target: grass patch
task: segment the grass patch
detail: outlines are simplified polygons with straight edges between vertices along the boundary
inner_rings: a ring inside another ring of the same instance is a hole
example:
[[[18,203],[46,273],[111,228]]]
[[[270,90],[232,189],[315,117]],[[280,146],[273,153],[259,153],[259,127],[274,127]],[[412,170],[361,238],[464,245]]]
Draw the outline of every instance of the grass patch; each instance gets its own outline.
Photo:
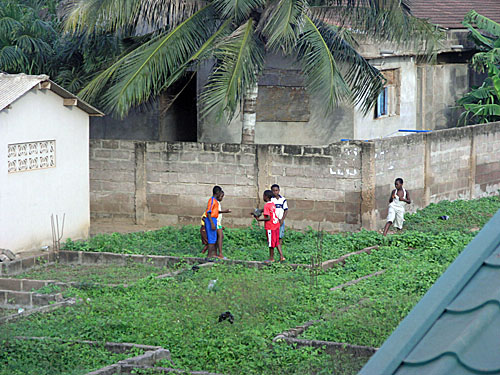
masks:
[[[148,264],[132,263],[126,265],[87,265],[65,264],[58,263],[35,269],[15,276],[15,278],[22,278],[42,280],[54,280],[64,282],[68,282],[72,281],[82,283],[113,284],[121,284],[133,282],[153,274],[157,275],[167,273],[169,270],[165,267],[157,267]]]
[[[131,354],[117,354],[109,352],[103,347],[72,343],[65,343],[50,341],[26,340],[11,339],[5,340],[0,340],[2,349],[0,352],[0,375],[80,375],[110,365],[126,358],[141,353]]]
[[[0,308],[0,318],[11,315],[15,314],[19,311],[16,309],[14,309]]]

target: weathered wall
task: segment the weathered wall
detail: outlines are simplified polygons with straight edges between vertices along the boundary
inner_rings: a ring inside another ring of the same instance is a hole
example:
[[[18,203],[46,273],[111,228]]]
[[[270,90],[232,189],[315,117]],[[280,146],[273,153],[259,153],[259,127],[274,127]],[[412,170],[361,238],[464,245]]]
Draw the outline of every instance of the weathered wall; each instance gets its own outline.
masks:
[[[411,211],[442,200],[470,199],[477,198],[497,193],[500,188],[500,123],[490,123],[490,124],[462,127],[387,139],[375,142],[376,148],[375,154],[377,175],[376,184],[376,215],[379,227],[386,218],[389,197],[395,178],[400,177],[404,179],[404,187],[410,191],[413,204],[407,208]]]
[[[224,223],[229,226],[246,226],[251,222],[249,214],[257,205],[262,206],[261,193],[273,183],[279,183],[290,204],[290,213],[287,220],[289,226],[299,229],[310,227],[334,231],[356,230],[362,227],[374,229],[382,227],[387,211],[388,200],[395,178],[402,177],[413,201],[410,211],[444,199],[467,199],[493,194],[500,188],[500,122],[365,142],[341,142],[324,146],[211,144],[203,143],[122,141],[91,140],[91,211],[94,219],[135,223],[156,226],[161,225],[198,224],[213,185],[220,184],[227,193],[222,204],[224,208],[231,208],[233,212],[224,216]]]
[[[221,185],[226,194],[221,206],[232,209],[232,214],[224,215],[224,224],[232,226],[247,226],[251,221],[249,215],[257,205],[262,206],[262,192],[275,182],[283,185],[283,194],[289,199],[291,210],[287,224],[301,230],[310,225],[316,227],[318,221],[322,222],[322,228],[332,231],[353,230],[360,228],[361,157],[361,147],[359,143],[341,143],[325,147],[219,144],[92,140],[90,144],[91,152],[91,209],[93,219],[156,225],[198,224],[214,184]]]
[[[448,64],[424,65],[417,66],[417,80],[416,105],[417,109],[416,124],[416,129],[430,129],[432,130],[450,128],[456,126],[461,110],[456,107],[456,101],[464,95],[469,89],[469,83],[471,72],[467,63],[446,63]]]

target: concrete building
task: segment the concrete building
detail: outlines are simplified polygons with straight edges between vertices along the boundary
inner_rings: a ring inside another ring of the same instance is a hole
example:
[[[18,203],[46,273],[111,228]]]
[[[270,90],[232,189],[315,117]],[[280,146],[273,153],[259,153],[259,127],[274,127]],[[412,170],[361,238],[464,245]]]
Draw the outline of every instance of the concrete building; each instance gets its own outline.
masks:
[[[85,103],[50,80],[48,76],[43,75],[37,76],[0,74],[0,151],[0,248],[6,248],[16,252],[39,248],[52,243],[51,214],[58,215],[60,231],[62,226],[62,218],[65,213],[64,238],[78,239],[87,237],[90,223],[89,192],[89,116],[102,116],[101,112]]]
[[[256,107],[257,120],[255,132],[255,144],[284,144],[325,145],[345,139],[376,139],[398,134],[398,129],[429,130],[442,129],[455,126],[460,112],[455,106],[456,100],[482,79],[468,67],[470,59],[474,52],[474,45],[466,39],[468,31],[460,24],[466,14],[471,8],[500,22],[500,5],[494,0],[458,0],[451,2],[432,2],[425,0],[412,0],[410,6],[414,16],[426,19],[446,30],[446,38],[440,49],[435,63],[421,63],[415,51],[361,40],[358,51],[385,75],[387,86],[374,109],[366,116],[354,108],[347,106],[341,106],[328,116],[324,116],[306,92],[300,70],[294,63],[292,59],[274,55],[267,55],[265,69],[260,79]],[[166,93],[147,105],[134,111],[124,121],[108,117],[91,121],[91,139],[115,139],[233,143],[241,143],[242,118],[238,116],[228,125],[213,120],[200,118],[196,99],[202,90],[210,71],[210,66],[201,66],[197,71],[173,88],[171,92],[178,92],[180,87],[185,89],[172,105],[170,93]]]

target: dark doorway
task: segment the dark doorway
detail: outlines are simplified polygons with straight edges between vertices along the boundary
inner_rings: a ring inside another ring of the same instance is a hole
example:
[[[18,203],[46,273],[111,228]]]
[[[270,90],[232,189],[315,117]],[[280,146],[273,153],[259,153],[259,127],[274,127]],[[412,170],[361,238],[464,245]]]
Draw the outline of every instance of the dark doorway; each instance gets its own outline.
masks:
[[[176,141],[197,142],[197,117],[196,94],[196,72],[189,72],[186,76],[182,78],[169,88],[160,96],[159,103],[159,141]]]

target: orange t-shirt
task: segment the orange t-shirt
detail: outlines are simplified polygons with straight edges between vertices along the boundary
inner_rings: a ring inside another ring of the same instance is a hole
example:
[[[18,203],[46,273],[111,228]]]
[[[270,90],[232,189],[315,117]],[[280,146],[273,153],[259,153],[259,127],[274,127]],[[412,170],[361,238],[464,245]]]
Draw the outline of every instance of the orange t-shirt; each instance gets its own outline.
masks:
[[[217,218],[219,215],[219,203],[215,197],[211,197],[208,202],[206,211],[207,217],[209,216],[208,214],[210,213],[210,217],[215,218]]]

